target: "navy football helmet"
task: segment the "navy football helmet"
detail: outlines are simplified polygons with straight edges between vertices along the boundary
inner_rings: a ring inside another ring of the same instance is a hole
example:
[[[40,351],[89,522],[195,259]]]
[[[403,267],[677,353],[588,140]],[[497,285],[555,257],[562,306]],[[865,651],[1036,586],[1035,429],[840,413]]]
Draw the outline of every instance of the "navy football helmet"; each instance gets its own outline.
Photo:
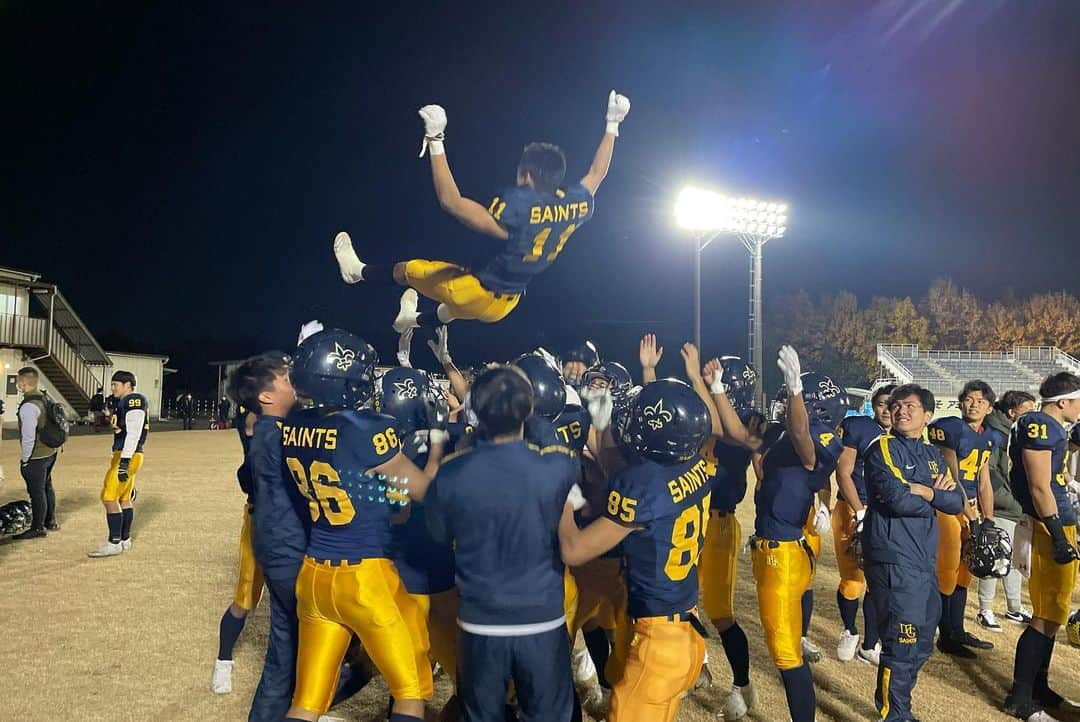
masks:
[[[719,359],[723,368],[722,381],[727,387],[727,396],[732,406],[737,412],[753,408],[755,400],[754,396],[758,374],[750,363],[737,356],[724,356]]]
[[[979,578],[1003,578],[1011,572],[1012,543],[1008,533],[1003,529],[994,526],[992,522],[983,522],[977,532],[964,541],[962,548],[962,560],[973,575]]]
[[[579,362],[584,364],[586,368],[591,368],[599,364],[600,360],[597,348],[592,341],[586,340],[568,349],[562,356],[561,363],[564,365],[571,362]]]
[[[360,337],[340,329],[330,329],[315,333],[298,346],[293,359],[292,382],[299,396],[310,401],[315,408],[359,408],[370,400],[374,392],[375,370],[378,358],[374,348]]]
[[[522,370],[528,378],[533,388],[533,394],[534,414],[551,420],[557,417],[562,411],[566,404],[566,386],[559,370],[552,365],[545,357],[537,354],[526,354],[515,360],[512,364]]]
[[[444,390],[426,371],[405,367],[398,367],[390,370],[378,380],[375,398],[375,410],[396,418],[398,435],[402,438],[417,431],[433,429],[446,430],[449,412],[448,399]]]
[[[9,502],[0,507],[0,534],[19,534],[29,529],[32,524],[32,511],[30,502],[26,500],[18,500]]]
[[[704,402],[690,386],[681,380],[668,378],[656,381],[644,386],[638,395],[628,416],[626,431],[627,441],[641,456],[665,464],[687,461],[697,454],[712,430],[709,412]]]
[[[800,377],[803,385],[802,395],[810,420],[817,420],[831,427],[836,427],[845,417],[849,408],[848,396],[845,389],[837,384],[827,375],[817,372],[803,372]],[[775,421],[782,422],[786,419],[786,404],[788,396],[788,390],[786,384],[780,387],[773,402],[772,414]]]
[[[627,369],[621,363],[608,361],[597,364],[589,369],[583,377],[582,387],[589,387],[594,385],[605,386],[611,391],[613,401],[616,407],[626,405],[627,395],[633,387],[633,380]]]

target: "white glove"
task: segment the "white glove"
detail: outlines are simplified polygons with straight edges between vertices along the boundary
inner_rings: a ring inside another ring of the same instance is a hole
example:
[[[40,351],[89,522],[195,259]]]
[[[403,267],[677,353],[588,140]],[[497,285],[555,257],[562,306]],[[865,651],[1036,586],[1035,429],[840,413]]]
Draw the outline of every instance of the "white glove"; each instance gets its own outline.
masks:
[[[713,395],[727,394],[728,386],[723,381],[723,376],[724,370],[721,364],[721,366],[715,370],[712,384],[710,386],[710,390]]]
[[[831,531],[831,522],[829,509],[821,504],[818,508],[813,521],[814,529],[819,535],[823,535]]]
[[[864,520],[866,513],[865,507],[855,512],[854,518],[855,524],[855,533],[861,534],[863,530]]]
[[[404,367],[411,368],[410,356],[411,350],[411,341],[413,336],[414,328],[409,328],[399,335],[398,349],[396,355],[399,366]]]
[[[422,143],[420,158],[429,147],[432,155],[439,155],[444,153],[443,141],[447,120],[446,112],[441,106],[432,104],[423,107],[417,112],[424,121],[425,131],[425,136]]]
[[[557,359],[553,354],[542,347],[537,347],[536,352],[552,367],[561,370]]]
[[[1067,482],[1067,490],[1075,495],[1080,496],[1080,482],[1074,479]]]
[[[448,348],[448,328],[445,324],[435,329],[436,340],[429,340],[426,342],[440,364],[444,366],[450,365],[452,361]]]
[[[620,123],[626,118],[630,108],[630,100],[625,96],[619,94],[614,90],[610,91],[606,116],[607,125],[606,132],[619,136],[618,128]]]
[[[570,503],[574,511],[578,511],[585,506],[586,502],[581,489],[579,485],[575,482],[570,489],[566,501]]]
[[[777,364],[781,371],[784,377],[785,383],[791,395],[801,394],[803,390],[801,379],[801,368],[799,356],[794,348],[789,345],[785,345],[781,347]]]
[[[567,385],[566,386],[566,406],[583,406],[582,401],[580,396],[573,386]]]
[[[449,433],[447,430],[437,429],[431,429],[428,433],[428,439],[431,444],[446,444],[449,440]]]
[[[320,321],[316,320],[313,320],[303,324],[300,328],[297,345],[298,347],[305,340],[311,336],[324,330],[324,328]]]
[[[587,388],[582,389],[580,393],[582,398],[586,401],[588,410],[590,414],[593,428],[599,433],[603,433],[610,425],[613,408],[613,399],[610,389]]]

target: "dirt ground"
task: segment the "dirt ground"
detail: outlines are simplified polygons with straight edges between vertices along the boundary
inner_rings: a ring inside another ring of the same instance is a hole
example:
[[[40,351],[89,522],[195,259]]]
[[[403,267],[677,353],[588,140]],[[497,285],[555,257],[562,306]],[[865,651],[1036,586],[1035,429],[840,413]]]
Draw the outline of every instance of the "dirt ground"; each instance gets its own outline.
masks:
[[[260,671],[267,626],[267,607],[262,604],[253,614],[235,652],[234,693],[216,697],[209,690],[220,616],[232,598],[243,498],[233,477],[241,451],[233,432],[191,431],[152,434],[139,480],[132,551],[116,558],[90,559],[85,554],[104,540],[106,529],[98,496],[111,441],[106,435],[74,437],[67,446],[54,473],[61,530],[42,540],[0,544],[0,720],[69,720],[115,722],[131,720],[243,720]],[[924,722],[1007,719],[996,710],[1010,681],[1015,643],[1022,628],[1008,624],[1002,634],[987,633],[973,625],[976,593],[972,589],[968,611],[969,628],[997,645],[974,661],[958,662],[937,653],[925,667],[916,692],[915,711]],[[840,627],[835,599],[838,578],[830,538],[826,541],[814,586],[816,595],[811,635],[827,656],[815,669],[820,721],[873,719],[874,668],[857,662],[842,664],[835,660],[835,646]],[[763,643],[748,555],[740,559],[737,610],[752,647],[752,679],[759,692],[760,705],[747,719],[759,721],[787,720],[783,690]],[[713,720],[731,679],[722,649],[715,635],[708,644],[717,686],[693,692],[682,704],[679,722]],[[1052,665],[1051,684],[1066,697],[1080,698],[1080,651],[1069,648],[1062,631]],[[385,687],[374,682],[363,694],[333,712],[353,722],[385,719]],[[18,471],[16,442],[0,444],[0,461],[7,473],[0,501],[26,497]],[[739,512],[744,529],[752,529],[752,503]],[[444,681],[439,700],[447,693]]]

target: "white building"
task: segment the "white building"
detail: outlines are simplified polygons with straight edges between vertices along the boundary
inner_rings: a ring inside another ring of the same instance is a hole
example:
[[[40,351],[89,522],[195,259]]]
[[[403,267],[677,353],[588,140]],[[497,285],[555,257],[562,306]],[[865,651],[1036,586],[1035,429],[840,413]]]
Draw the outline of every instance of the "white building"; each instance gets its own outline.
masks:
[[[17,423],[16,412],[20,396],[14,384],[18,368],[29,366],[38,369],[41,387],[66,407],[72,418],[88,415],[91,397],[101,387],[108,394],[109,378],[116,367],[132,371],[139,379],[138,389],[149,399],[152,415],[160,415],[164,366],[168,357],[137,354],[107,354],[55,285],[41,281],[41,274],[0,267],[0,394],[5,406],[2,422]]]

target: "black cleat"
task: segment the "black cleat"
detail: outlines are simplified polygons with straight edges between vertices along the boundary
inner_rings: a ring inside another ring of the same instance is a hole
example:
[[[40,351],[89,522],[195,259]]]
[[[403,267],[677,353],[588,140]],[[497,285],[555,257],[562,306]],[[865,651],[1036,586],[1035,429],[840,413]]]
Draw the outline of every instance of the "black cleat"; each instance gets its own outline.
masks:
[[[54,520],[46,523],[46,529],[49,531],[59,531],[61,526]]]
[[[979,639],[969,632],[964,632],[957,634],[953,639],[960,644],[972,648],[986,650],[993,649],[994,645],[992,643]]]
[[[973,659],[977,656],[973,651],[956,640],[952,638],[939,637],[937,644],[938,650],[949,655],[966,659]]]
[[[38,529],[32,528],[12,537],[15,540],[25,540],[29,539],[42,538],[47,536],[45,529]]]

